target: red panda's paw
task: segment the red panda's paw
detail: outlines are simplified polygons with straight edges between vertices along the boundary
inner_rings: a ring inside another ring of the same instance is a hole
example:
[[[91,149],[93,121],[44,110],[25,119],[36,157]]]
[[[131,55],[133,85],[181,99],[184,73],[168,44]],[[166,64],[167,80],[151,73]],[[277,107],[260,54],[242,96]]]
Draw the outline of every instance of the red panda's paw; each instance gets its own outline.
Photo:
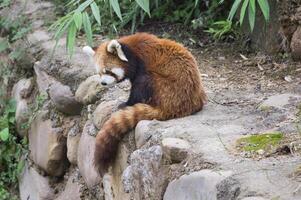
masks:
[[[107,172],[109,167],[112,163],[113,162],[116,155],[118,146],[118,142],[119,140],[115,137],[111,136],[110,134],[106,134],[102,132],[101,132],[97,135],[96,140],[94,156],[94,164],[97,170],[102,177],[106,172]]]

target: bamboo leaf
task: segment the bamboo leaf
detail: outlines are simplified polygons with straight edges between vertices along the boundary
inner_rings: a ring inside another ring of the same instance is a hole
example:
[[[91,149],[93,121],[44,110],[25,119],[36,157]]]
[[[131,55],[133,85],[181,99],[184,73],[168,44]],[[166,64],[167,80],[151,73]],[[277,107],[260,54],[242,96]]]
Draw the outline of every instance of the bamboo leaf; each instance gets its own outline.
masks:
[[[73,53],[74,49],[75,42],[76,36],[76,27],[75,23],[72,23],[70,27],[69,28],[67,38],[67,49],[70,56],[71,57]]]
[[[150,15],[149,0],[136,0],[137,4],[147,13],[148,13],[149,17]]]
[[[83,15],[83,24],[87,39],[88,45],[91,46],[92,46],[93,40],[92,36],[92,32],[91,23],[88,15],[87,12],[84,12]]]
[[[244,1],[241,8],[240,15],[240,25],[242,25],[244,20],[245,15],[247,6],[248,6],[249,0],[244,0]]]
[[[233,4],[228,16],[228,20],[232,21],[234,16],[235,15],[238,8],[241,2],[241,0],[235,0],[235,2]]]
[[[256,7],[255,2],[256,4],[255,0],[250,0],[250,5],[253,12],[255,13],[256,9]]]
[[[81,12],[82,12],[95,0],[87,0],[81,4],[77,9],[78,10]]]
[[[249,16],[248,17],[249,19],[249,23],[251,32],[253,32],[255,23],[255,10],[251,7],[253,6],[250,6],[248,8],[248,12]],[[252,4],[251,2],[253,1],[251,0],[250,3],[250,5]]]
[[[268,0],[257,0],[258,3],[260,7],[266,21],[267,23],[269,20],[270,14],[270,10]]]
[[[119,0],[110,0],[110,2],[109,0],[110,4],[114,11],[121,21],[123,21],[121,13],[120,8],[118,1]]]
[[[81,12],[77,11],[73,14],[73,20],[75,23],[77,29],[80,30],[82,25],[82,16]]]
[[[194,7],[196,7],[198,5],[199,1],[200,0],[195,0],[195,3]]]
[[[91,3],[93,4],[90,4],[91,9],[94,17],[96,21],[97,21],[100,26],[101,24],[100,12],[99,8],[95,2]]]

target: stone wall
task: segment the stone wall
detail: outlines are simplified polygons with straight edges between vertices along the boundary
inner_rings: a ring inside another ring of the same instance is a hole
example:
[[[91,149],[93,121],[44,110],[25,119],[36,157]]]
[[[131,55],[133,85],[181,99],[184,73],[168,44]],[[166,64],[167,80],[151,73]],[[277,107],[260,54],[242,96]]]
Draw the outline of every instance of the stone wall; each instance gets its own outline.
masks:
[[[69,200],[90,199],[123,200],[162,199],[166,200],[217,199],[223,200],[234,199],[270,199],[279,196],[284,199],[300,199],[300,193],[291,194],[294,188],[285,189],[285,193],[282,192],[282,181],[295,184],[294,180],[289,180],[288,175],[300,162],[299,158],[286,158],[279,164],[271,158],[261,161],[247,160],[241,156],[233,153],[233,144],[235,140],[250,132],[260,132],[274,128],[275,123],[279,129],[288,124],[282,119],[291,119],[293,106],[301,100],[301,94],[288,94],[267,99],[281,99],[282,104],[273,110],[274,104],[267,104],[273,111],[261,120],[266,113],[256,110],[262,94],[230,93],[217,92],[215,99],[222,95],[221,99],[227,101],[227,95],[235,99],[229,103],[242,102],[243,106],[209,103],[203,111],[188,117],[161,122],[155,120],[139,122],[136,128],[123,139],[119,146],[117,158],[110,171],[101,178],[93,167],[93,160],[95,137],[106,119],[117,109],[117,105],[126,100],[130,86],[127,81],[110,88],[104,88],[99,83],[99,77],[95,75],[94,68],[80,48],[76,48],[72,59],[66,54],[64,40],[59,41],[58,48],[52,58],[50,54],[55,43],[44,25],[45,18],[53,15],[53,6],[50,2],[29,0],[25,12],[34,23],[33,32],[28,36],[29,48],[36,59],[33,67],[34,77],[20,80],[14,87],[13,97],[17,100],[17,128],[25,121],[32,120],[32,124],[28,130],[19,131],[20,137],[29,136],[29,155],[19,183],[20,195],[21,200]],[[30,106],[40,94],[46,94],[47,98],[37,113],[30,113]],[[273,173],[273,177],[266,176]]]

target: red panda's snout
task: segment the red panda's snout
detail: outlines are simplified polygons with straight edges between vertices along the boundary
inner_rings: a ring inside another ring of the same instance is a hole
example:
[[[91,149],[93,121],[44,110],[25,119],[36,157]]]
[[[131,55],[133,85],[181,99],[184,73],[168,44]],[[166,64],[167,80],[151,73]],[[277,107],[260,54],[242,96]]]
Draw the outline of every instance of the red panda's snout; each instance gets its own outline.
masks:
[[[103,69],[102,75],[101,73],[100,76],[100,81],[102,85],[112,85],[112,84],[120,82],[124,80],[125,78],[125,72],[123,68],[118,67],[114,67],[110,69]]]

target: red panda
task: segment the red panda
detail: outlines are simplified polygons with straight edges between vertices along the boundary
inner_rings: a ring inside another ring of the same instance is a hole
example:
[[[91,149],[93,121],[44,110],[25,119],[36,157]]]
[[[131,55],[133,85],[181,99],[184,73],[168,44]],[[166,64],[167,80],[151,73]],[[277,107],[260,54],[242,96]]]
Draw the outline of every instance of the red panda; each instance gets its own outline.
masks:
[[[99,173],[103,175],[114,160],[119,142],[126,133],[131,129],[133,129],[140,120],[165,120],[182,117],[192,114],[201,110],[207,99],[202,83],[196,60],[190,52],[180,44],[167,39],[161,39],[153,35],[145,33],[138,33],[133,35],[121,37],[120,39],[105,42],[95,49],[86,46],[83,50],[94,58],[95,65],[100,75],[100,80],[103,85],[108,85],[129,79],[131,83],[130,95],[128,101],[121,106],[122,108],[111,116],[104,124],[96,138],[96,143],[94,161]]]

